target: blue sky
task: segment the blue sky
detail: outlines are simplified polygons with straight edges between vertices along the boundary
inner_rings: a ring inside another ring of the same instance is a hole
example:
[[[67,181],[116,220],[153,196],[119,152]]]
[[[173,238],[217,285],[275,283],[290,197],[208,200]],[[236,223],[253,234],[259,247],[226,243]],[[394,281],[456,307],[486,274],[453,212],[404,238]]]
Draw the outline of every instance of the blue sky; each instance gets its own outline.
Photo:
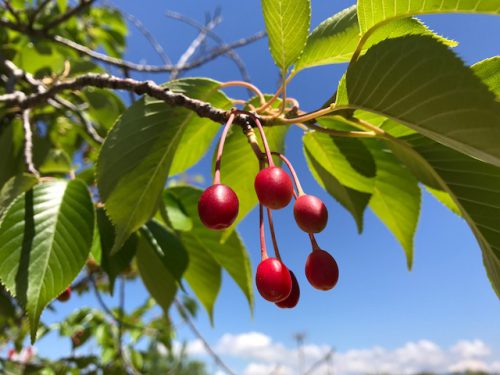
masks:
[[[275,217],[279,244],[285,260],[297,276],[301,287],[301,300],[295,310],[280,310],[257,295],[253,320],[243,295],[226,274],[215,309],[215,327],[211,327],[205,313],[201,310],[197,321],[198,327],[210,342],[220,349],[225,358],[239,373],[254,374],[267,373],[277,362],[286,361],[291,369],[296,368],[293,333],[305,331],[311,352],[305,356],[309,363],[333,346],[343,356],[343,364],[369,358],[374,362],[399,363],[397,358],[414,353],[416,364],[386,369],[396,371],[427,368],[447,369],[463,360],[481,362],[500,371],[500,304],[491,287],[482,264],[480,250],[465,222],[448,211],[428,195],[424,194],[419,228],[416,236],[414,270],[408,273],[403,251],[389,232],[370,211],[365,214],[365,232],[359,237],[350,214],[319,188],[307,168],[302,154],[300,130],[292,129],[287,139],[287,154],[294,164],[306,191],[323,199],[329,208],[330,220],[327,229],[317,237],[320,245],[335,256],[340,266],[340,282],[333,291],[321,292],[310,287],[303,272],[304,263],[310,248],[308,240],[296,227],[290,208],[276,212]],[[175,62],[197,33],[187,26],[164,17],[164,10],[175,10],[203,22],[205,13],[221,5],[224,22],[216,29],[227,42],[247,36],[264,28],[259,1],[146,1],[126,0],[113,3],[141,20],[159,40]],[[500,46],[494,35],[500,35],[500,19],[488,16],[454,15],[436,15],[421,17],[434,31],[461,43],[455,50],[468,64],[500,53]],[[297,98],[305,109],[314,109],[335,91],[338,80],[345,69],[344,64],[308,70],[299,74],[290,85],[289,94]],[[267,92],[275,92],[278,74],[263,40],[238,51],[246,63],[253,82]],[[255,268],[259,261],[258,222],[257,212],[253,212],[240,225],[239,230]],[[240,79],[237,69],[227,58],[221,58],[189,74],[193,76],[206,76],[222,81]],[[131,61],[154,63],[161,62],[137,31],[131,27],[127,57]],[[339,10],[352,5],[352,1],[331,1],[317,0],[312,2],[312,27]],[[130,306],[142,301],[141,285],[129,286],[128,301]],[[192,171],[209,177],[211,161],[207,157]],[[69,311],[82,303],[95,305],[92,300],[72,300],[60,313]],[[192,337],[187,329],[181,325],[178,338],[190,341]],[[160,82],[168,79],[166,75],[135,75]],[[265,358],[252,352],[252,348],[260,352],[279,353],[275,357]],[[241,341],[249,345],[251,349],[239,352],[235,349]],[[192,342],[192,353],[203,356],[197,348],[197,342]],[[366,350],[376,357],[359,356],[359,350]],[[48,320],[57,320],[57,316],[46,314]],[[357,373],[340,365],[341,371]],[[234,94],[246,95],[244,91],[230,91]],[[48,351],[41,346],[39,350],[44,354]],[[289,355],[291,359],[283,360],[282,355]]]

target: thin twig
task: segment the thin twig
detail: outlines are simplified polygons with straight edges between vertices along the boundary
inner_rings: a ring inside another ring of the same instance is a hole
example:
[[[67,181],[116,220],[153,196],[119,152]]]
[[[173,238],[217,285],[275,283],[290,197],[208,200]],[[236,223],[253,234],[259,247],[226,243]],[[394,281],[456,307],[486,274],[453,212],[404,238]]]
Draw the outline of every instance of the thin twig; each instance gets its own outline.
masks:
[[[198,35],[191,43],[185,51],[181,56],[176,64],[176,70],[172,71],[170,78],[172,80],[176,79],[180,72],[183,66],[187,64],[189,60],[199,48],[201,44],[205,41],[209,31],[213,30],[223,19],[220,17],[215,17],[207,23],[206,27],[200,31]]]
[[[2,0],[2,2],[7,10],[15,19],[18,24],[22,24],[20,23],[22,22],[18,12],[13,8],[11,2],[10,4],[10,0]]]
[[[245,65],[237,52],[233,50],[228,50],[226,54],[235,64],[239,70],[242,77],[244,81],[250,82],[251,80]],[[183,15],[183,14],[172,11],[167,11],[166,14],[167,17],[183,22],[201,31],[206,30],[206,27],[202,24],[190,18]],[[226,44],[224,40],[216,33],[212,30],[208,30],[206,34],[220,46]],[[262,39],[267,35],[264,31],[260,35]]]
[[[125,278],[121,277],[120,279],[119,294],[119,304],[118,319],[116,320],[118,328],[118,339],[117,337],[118,345],[118,356],[123,357],[122,343],[123,339],[123,322],[125,303]]]
[[[214,360],[217,365],[229,375],[236,375],[236,373],[231,370],[222,360],[215,352],[198,330],[190,318],[188,313],[184,307],[181,302],[176,299],[174,299],[173,303],[177,309],[181,317],[191,330],[194,334],[202,343],[204,347],[207,352]]]
[[[48,103],[57,108],[60,109],[64,107],[74,113],[83,125],[86,132],[96,143],[101,144],[103,143],[103,139],[97,132],[90,121],[83,115],[78,107],[69,101],[59,96],[55,96],[53,99],[48,100]],[[17,78],[21,78],[37,89],[39,93],[47,92],[47,87],[39,80],[34,77],[30,73],[26,72],[18,67],[10,60],[4,60],[4,66],[8,69],[10,76],[14,76]]]
[[[154,36],[147,28],[142,22],[142,21],[133,15],[113,5],[108,1],[103,1],[104,5],[109,8],[115,10],[119,12],[130,22],[134,25],[139,32],[143,35],[153,48],[159,56],[162,61],[165,65],[172,63],[170,58],[162,46]]]
[[[33,151],[32,153],[33,148],[32,133],[30,121],[29,117],[30,115],[30,109],[25,109],[22,113],[22,118],[24,133],[24,160],[26,168],[29,172],[37,177],[41,177],[39,173],[36,169],[33,162]]]
[[[42,32],[46,32],[54,28],[68,20],[72,17],[83,11],[88,7],[93,4],[96,0],[80,0],[78,5],[69,9],[64,13],[57,17],[42,28]]]
[[[29,26],[27,26],[31,29],[36,21],[36,19],[38,16],[44,9],[52,0],[43,0],[37,7],[33,9],[32,13],[28,16],[29,22]]]
[[[234,42],[227,44],[223,44],[210,50],[207,54],[185,65],[181,69],[172,64],[158,65],[139,64],[121,59],[112,57],[102,53],[93,50],[61,36],[57,35],[51,35],[40,30],[30,30],[21,25],[18,25],[7,20],[0,18],[0,25],[21,33],[39,37],[49,40],[73,49],[98,61],[121,68],[126,68],[132,71],[136,71],[148,73],[166,73],[171,72],[176,69],[178,70],[187,71],[201,66],[232,50],[245,46],[263,38],[266,34],[262,32],[257,33],[249,37],[240,39]]]

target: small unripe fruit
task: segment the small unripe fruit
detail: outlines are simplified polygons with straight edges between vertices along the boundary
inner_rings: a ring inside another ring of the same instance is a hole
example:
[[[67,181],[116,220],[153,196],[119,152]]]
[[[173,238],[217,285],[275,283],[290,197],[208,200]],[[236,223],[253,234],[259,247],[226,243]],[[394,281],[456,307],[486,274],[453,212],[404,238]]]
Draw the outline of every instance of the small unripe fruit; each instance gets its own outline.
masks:
[[[292,290],[292,279],[289,271],[285,265],[282,262],[275,258],[267,258],[260,263],[257,269],[256,276],[256,284],[259,292],[263,298],[271,302],[278,302],[287,298],[290,294]]]
[[[286,207],[292,198],[293,194],[293,185],[290,176],[282,169],[278,167],[269,167],[260,171],[256,176],[254,186],[260,203],[265,206],[272,209],[280,209]]]
[[[328,211],[321,199],[311,195],[300,195],[294,205],[294,216],[297,223],[300,228],[307,233],[319,233],[325,228],[328,220]]]
[[[290,295],[285,299],[281,301],[276,303],[277,306],[281,308],[294,308],[297,304],[299,300],[300,294],[300,288],[297,280],[293,272],[289,270],[292,281],[292,289]]]
[[[63,302],[65,302],[69,300],[71,296],[71,289],[72,288],[68,287],[57,297],[58,301]]]
[[[239,204],[237,196],[229,186],[221,184],[217,184],[211,186],[204,191],[201,196],[198,203],[198,210],[199,216],[203,224],[210,229],[217,230],[221,230],[229,227],[235,220],[238,214]]]
[[[333,288],[337,283],[339,276],[339,269],[336,261],[329,253],[323,250],[318,249],[311,252],[307,259],[305,267],[305,274],[310,284],[315,288],[321,290],[328,290]]]

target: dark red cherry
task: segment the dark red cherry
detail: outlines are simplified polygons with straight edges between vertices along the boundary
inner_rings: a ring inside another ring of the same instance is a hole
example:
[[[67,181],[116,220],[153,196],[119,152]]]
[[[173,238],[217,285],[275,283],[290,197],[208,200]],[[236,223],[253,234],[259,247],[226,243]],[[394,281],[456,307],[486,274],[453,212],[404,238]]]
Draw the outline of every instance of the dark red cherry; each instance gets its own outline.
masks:
[[[292,281],[292,289],[290,295],[285,299],[281,301],[276,303],[277,306],[281,308],[294,308],[297,304],[299,300],[300,294],[300,288],[297,280],[296,277],[292,271],[290,271],[289,270]]]
[[[313,250],[307,259],[305,267],[305,274],[310,284],[315,288],[321,290],[328,290],[333,288],[337,283],[339,276],[339,269],[336,261],[328,252],[319,249],[317,250]]]
[[[211,186],[204,191],[201,196],[198,203],[198,210],[199,216],[203,224],[207,227],[214,230],[221,230],[229,227],[235,220],[238,214],[239,204],[237,196],[231,188],[223,184],[217,184]]]
[[[307,233],[319,233],[325,228],[328,220],[328,211],[321,199],[311,195],[300,195],[294,205],[294,216],[297,223],[300,228]]]
[[[274,209],[280,209],[286,207],[292,198],[293,194],[293,185],[290,176],[282,169],[278,167],[269,167],[260,171],[256,176],[254,185],[260,203],[269,208]]]
[[[71,296],[71,289],[72,288],[68,287],[57,297],[58,301],[63,302],[65,302],[69,300]]]
[[[256,276],[256,284],[259,292],[263,298],[271,302],[278,302],[287,298],[290,294],[292,290],[292,279],[289,271],[285,265],[282,262],[275,258],[267,258],[260,263],[257,269]]]

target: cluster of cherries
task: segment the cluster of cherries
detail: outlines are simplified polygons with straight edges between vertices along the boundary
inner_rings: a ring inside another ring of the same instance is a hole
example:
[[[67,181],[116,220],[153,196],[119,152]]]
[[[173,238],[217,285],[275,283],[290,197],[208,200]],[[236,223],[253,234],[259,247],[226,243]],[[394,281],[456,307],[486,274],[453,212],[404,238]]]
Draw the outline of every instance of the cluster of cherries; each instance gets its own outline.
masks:
[[[297,305],[300,294],[299,284],[293,272],[288,269],[282,261],[277,244],[273,226],[271,210],[277,210],[286,207],[295,196],[294,213],[295,221],[300,228],[310,236],[312,251],[308,257],[305,266],[305,274],[310,284],[315,288],[321,290],[328,290],[333,288],[338,281],[339,271],[336,261],[329,253],[319,248],[315,239],[314,234],[322,231],[326,226],[328,219],[328,212],[324,204],[319,198],[304,193],[294,169],[289,161],[284,155],[270,151],[262,126],[257,117],[253,118],[261,136],[266,154],[261,152],[252,130],[247,135],[259,158],[260,164],[260,171],[256,176],[254,186],[260,205],[260,228],[261,260],[256,273],[256,282],[257,288],[262,297],[282,308],[292,308]],[[234,191],[228,186],[220,183],[220,165],[225,140],[228,131],[235,118],[236,109],[230,116],[222,134],[217,153],[213,185],[206,189],[202,194],[198,203],[199,217],[205,226],[214,230],[222,230],[232,225],[238,214],[238,198]],[[264,229],[264,207],[266,207],[276,258],[269,257],[266,249]],[[297,192],[295,192],[291,177],[281,168],[274,165],[272,154],[277,155],[288,167],[295,183]],[[267,160],[268,166],[264,167]]]

